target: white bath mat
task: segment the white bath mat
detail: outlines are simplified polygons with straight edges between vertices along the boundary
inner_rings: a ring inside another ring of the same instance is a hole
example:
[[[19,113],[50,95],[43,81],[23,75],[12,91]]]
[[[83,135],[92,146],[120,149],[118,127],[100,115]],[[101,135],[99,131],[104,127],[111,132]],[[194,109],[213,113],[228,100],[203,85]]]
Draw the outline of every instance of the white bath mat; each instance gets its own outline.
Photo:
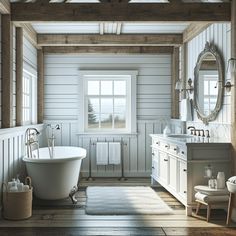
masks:
[[[88,187],[86,191],[87,198],[86,207],[86,213],[92,215],[138,215],[147,214],[152,215],[169,214],[173,214],[173,210],[162,200],[152,188],[148,187]]]

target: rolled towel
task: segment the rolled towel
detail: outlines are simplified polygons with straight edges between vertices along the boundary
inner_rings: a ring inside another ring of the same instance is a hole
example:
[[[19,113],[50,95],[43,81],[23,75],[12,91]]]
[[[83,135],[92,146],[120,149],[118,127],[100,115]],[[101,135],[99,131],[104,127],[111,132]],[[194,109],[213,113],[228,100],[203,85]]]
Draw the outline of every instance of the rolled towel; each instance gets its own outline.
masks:
[[[208,195],[198,192],[195,194],[196,201],[197,200],[201,200],[199,201],[207,202],[208,196]]]
[[[199,192],[198,191],[195,195],[196,200],[199,200],[205,202],[223,202],[228,201],[229,197],[228,195],[214,196],[210,195],[210,196]]]

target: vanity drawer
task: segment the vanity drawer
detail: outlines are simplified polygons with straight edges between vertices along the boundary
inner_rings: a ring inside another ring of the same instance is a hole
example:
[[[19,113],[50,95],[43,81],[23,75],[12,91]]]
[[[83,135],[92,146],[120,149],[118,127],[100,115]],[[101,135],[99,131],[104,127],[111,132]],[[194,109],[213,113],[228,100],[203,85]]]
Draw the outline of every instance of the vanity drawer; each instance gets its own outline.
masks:
[[[155,148],[159,148],[160,146],[160,140],[157,138],[152,138],[152,147]]]
[[[152,175],[155,179],[155,177],[158,178],[159,168],[159,161],[157,157],[153,157],[152,160]]]

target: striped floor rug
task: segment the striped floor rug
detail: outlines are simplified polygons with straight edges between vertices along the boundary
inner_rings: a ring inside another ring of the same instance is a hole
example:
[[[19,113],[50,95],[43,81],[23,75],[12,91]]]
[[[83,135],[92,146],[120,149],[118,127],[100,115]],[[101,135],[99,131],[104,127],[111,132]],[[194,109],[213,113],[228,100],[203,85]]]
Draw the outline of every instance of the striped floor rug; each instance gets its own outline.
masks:
[[[86,191],[87,198],[86,207],[86,213],[92,215],[147,215],[145,214],[152,215],[169,214],[173,214],[173,210],[163,201],[151,187],[88,187]]]

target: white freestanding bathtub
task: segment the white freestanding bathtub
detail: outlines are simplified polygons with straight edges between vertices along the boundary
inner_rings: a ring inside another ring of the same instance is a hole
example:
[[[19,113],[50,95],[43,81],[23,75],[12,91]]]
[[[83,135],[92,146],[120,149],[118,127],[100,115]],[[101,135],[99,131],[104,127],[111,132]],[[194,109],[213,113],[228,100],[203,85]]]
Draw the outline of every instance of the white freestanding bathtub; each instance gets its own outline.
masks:
[[[32,180],[33,191],[36,197],[41,199],[52,200],[56,200],[66,198],[70,195],[72,190],[76,188],[78,183],[81,164],[82,159],[86,157],[86,150],[82,148],[78,147],[60,146],[54,146],[54,157],[50,159],[48,147],[42,148],[39,149],[39,159],[37,156],[37,150],[33,151],[33,158],[24,157],[23,160],[26,164],[26,168],[28,173]]]

